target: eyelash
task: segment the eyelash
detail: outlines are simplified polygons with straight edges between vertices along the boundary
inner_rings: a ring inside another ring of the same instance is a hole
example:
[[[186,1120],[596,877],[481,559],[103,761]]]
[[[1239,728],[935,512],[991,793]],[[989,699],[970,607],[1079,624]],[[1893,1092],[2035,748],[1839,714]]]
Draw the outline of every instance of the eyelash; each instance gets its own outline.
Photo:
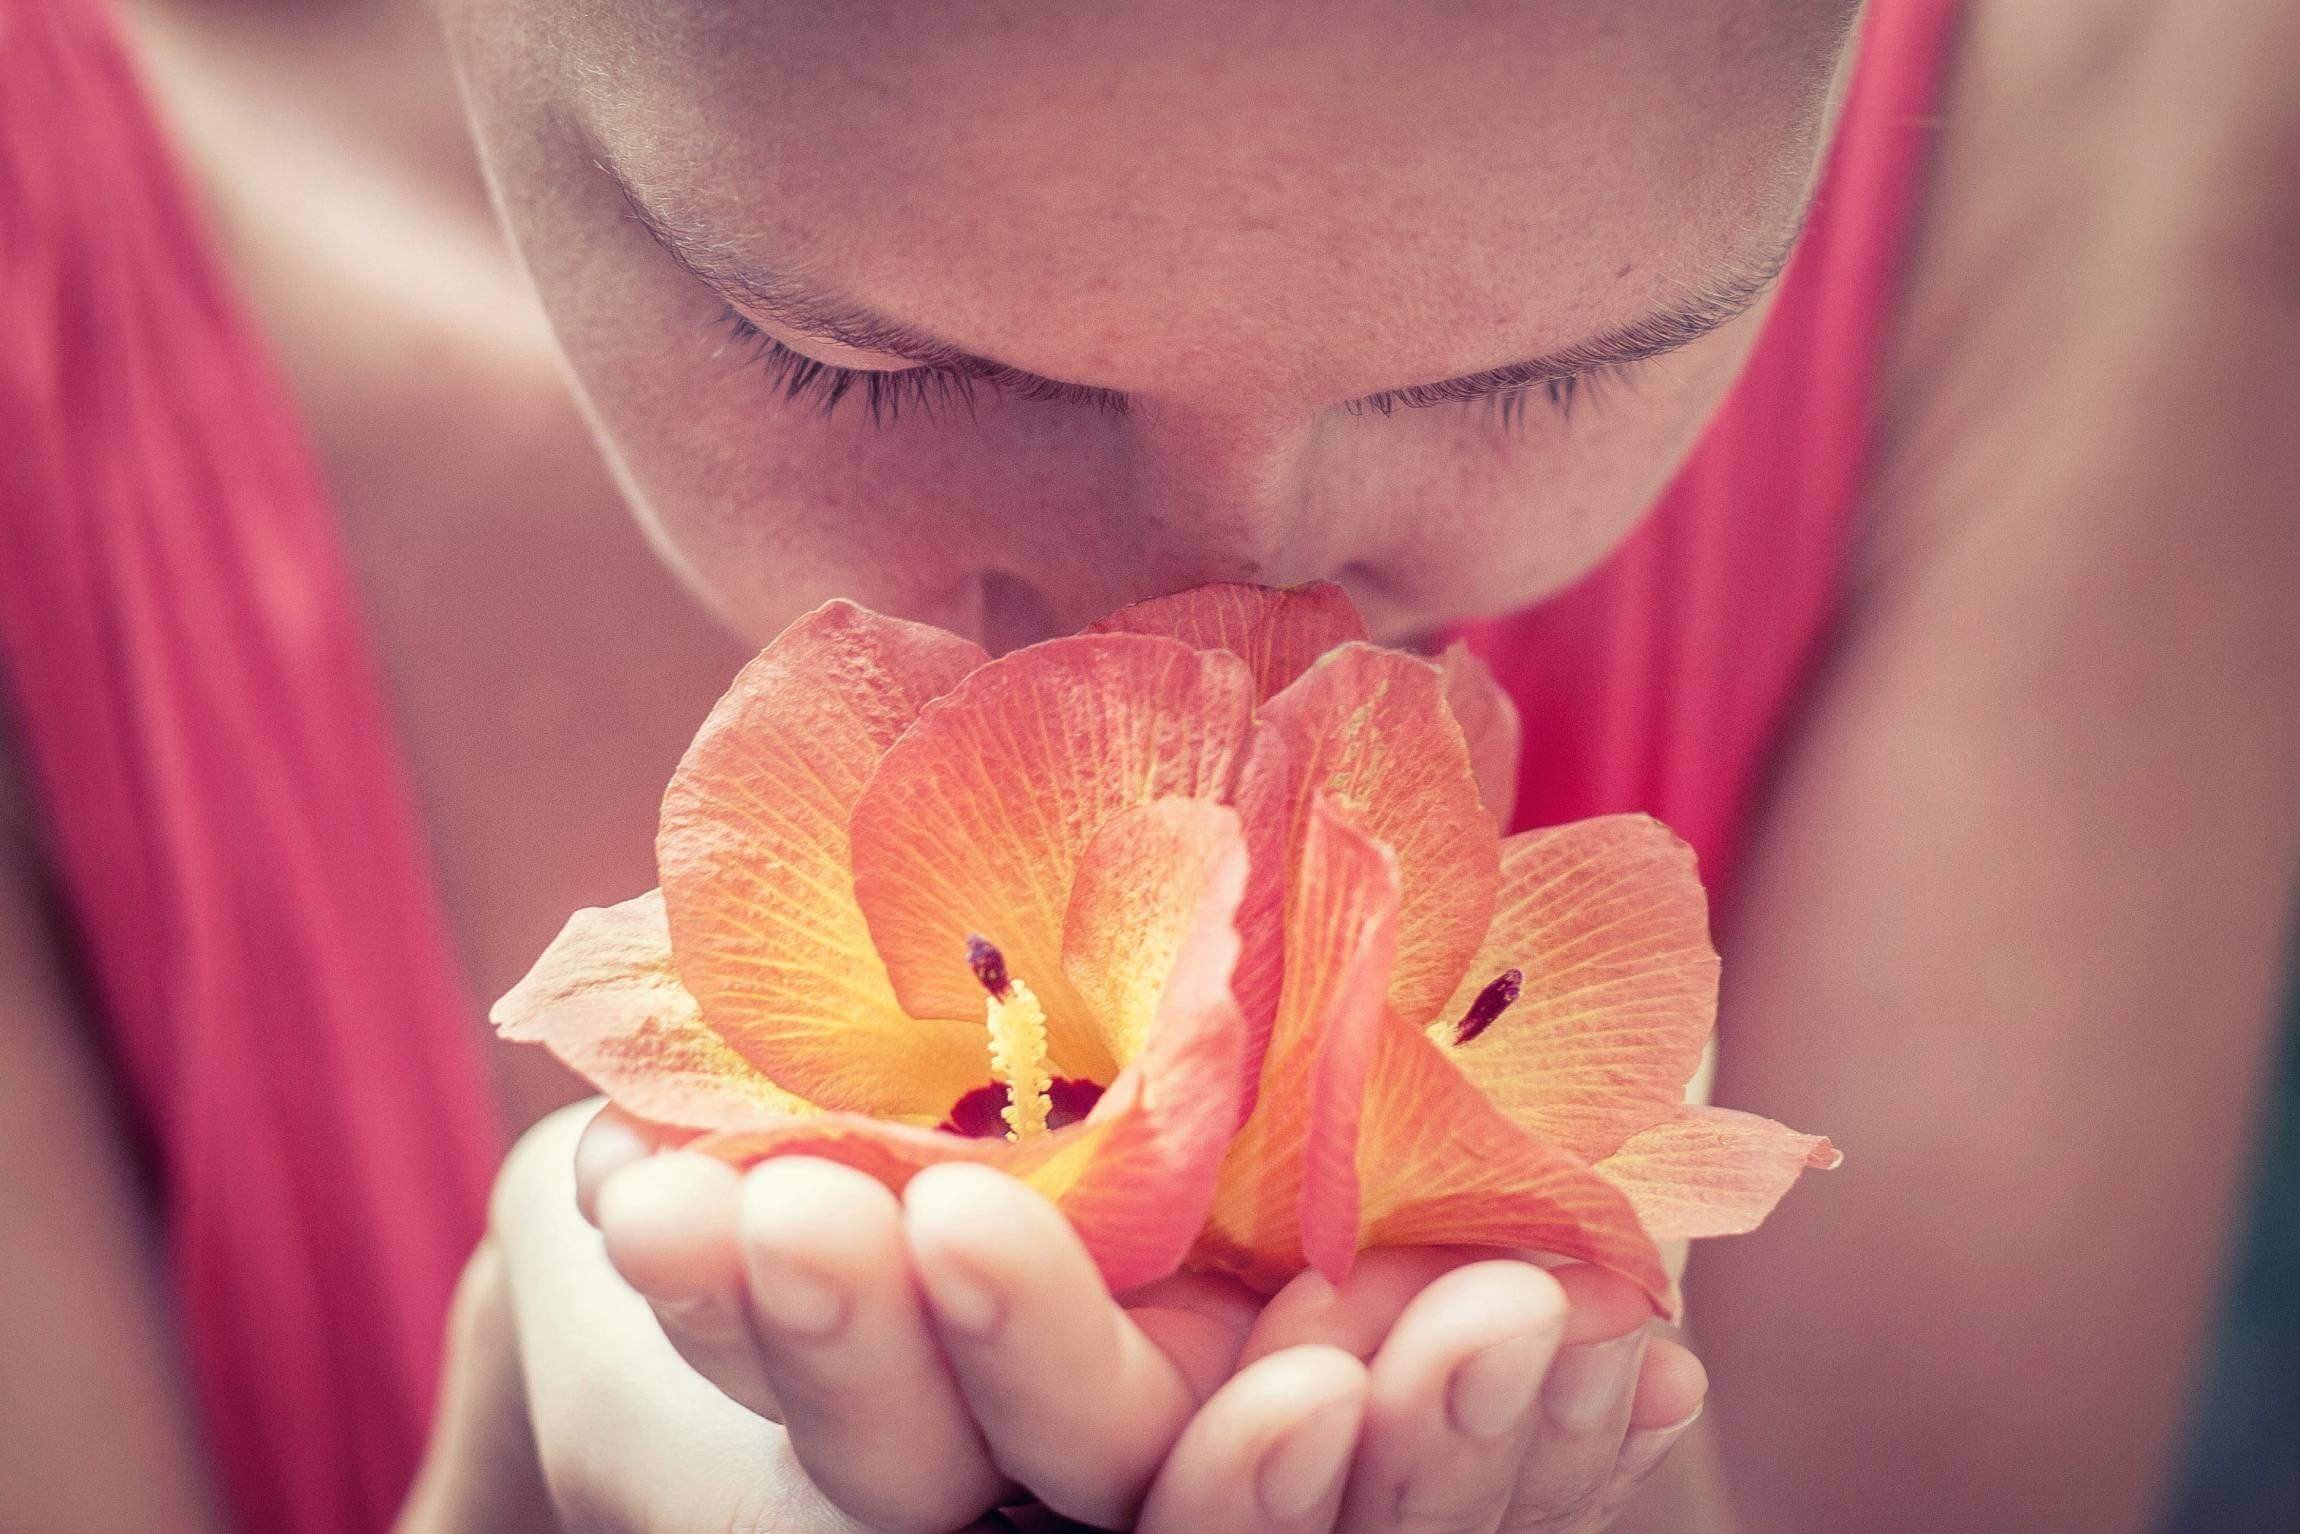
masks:
[[[1080,405],[1114,414],[1125,413],[1125,397],[1114,391],[1051,382],[1011,369],[924,364],[893,371],[845,368],[808,357],[779,342],[729,306],[718,320],[730,343],[748,352],[753,363],[766,374],[771,388],[789,402],[810,406],[827,417],[848,397],[860,400],[874,426],[891,425],[907,408],[931,417],[955,405],[973,411],[977,386],[987,386],[1009,398]]]
[[[893,371],[846,368],[805,356],[760,329],[731,307],[726,307],[717,322],[731,344],[745,351],[785,402],[810,406],[827,417],[848,397],[860,400],[874,428],[892,425],[907,408],[931,418],[955,404],[973,412],[976,385],[985,385],[1011,399],[1079,405],[1110,414],[1126,414],[1127,400],[1117,391],[1053,382],[1007,368],[972,368],[928,363]],[[1447,384],[1408,387],[1354,400],[1345,407],[1350,413],[1388,416],[1402,409],[1423,409],[1451,403],[1480,403],[1506,429],[1522,429],[1527,404],[1537,396],[1566,418],[1595,395],[1599,385],[1617,382],[1635,364],[1613,364],[1567,375],[1532,379],[1501,390],[1466,394]]]

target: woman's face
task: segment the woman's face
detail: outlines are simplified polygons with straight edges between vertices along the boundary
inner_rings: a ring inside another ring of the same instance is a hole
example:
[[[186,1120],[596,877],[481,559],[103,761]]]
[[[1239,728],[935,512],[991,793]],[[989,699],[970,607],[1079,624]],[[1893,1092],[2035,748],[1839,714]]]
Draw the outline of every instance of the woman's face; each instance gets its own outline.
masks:
[[[1745,357],[1814,170],[1850,13],[1845,0],[1689,0],[1680,4],[1137,4],[640,0],[452,0],[449,21],[492,179],[602,437],[655,540],[715,610],[756,639],[833,594],[973,633],[1000,649],[1075,627],[1126,601],[1210,579],[1341,579],[1388,639],[1536,599],[1593,565],[1658,493]]]

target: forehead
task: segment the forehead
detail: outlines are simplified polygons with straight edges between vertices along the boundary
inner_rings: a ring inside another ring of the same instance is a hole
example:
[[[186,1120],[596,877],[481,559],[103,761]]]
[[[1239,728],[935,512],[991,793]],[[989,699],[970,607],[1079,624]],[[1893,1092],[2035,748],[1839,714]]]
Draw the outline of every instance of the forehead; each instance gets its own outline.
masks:
[[[542,0],[564,23],[544,28],[554,80],[600,152],[662,216],[745,261],[1029,369],[1148,393],[1187,390],[1198,373],[1351,393],[1356,360],[1378,349],[1380,383],[1496,365],[1638,319],[1735,264],[1766,260],[1788,236],[1820,143],[1827,89],[1848,16],[1842,0],[1689,0],[1681,5],[1151,4],[691,4],[668,0]]]

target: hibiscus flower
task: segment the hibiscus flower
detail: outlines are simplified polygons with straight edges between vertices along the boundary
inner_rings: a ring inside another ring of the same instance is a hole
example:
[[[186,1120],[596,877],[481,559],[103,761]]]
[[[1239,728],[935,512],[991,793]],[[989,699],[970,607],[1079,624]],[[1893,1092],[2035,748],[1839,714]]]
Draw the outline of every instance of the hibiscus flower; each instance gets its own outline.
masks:
[[[1150,1280],[1185,1260],[1271,1286],[1309,1265],[1338,1277],[1365,1246],[1440,1242],[1527,1248],[1613,1267],[1670,1300],[1655,1240],[1750,1229],[1806,1166],[1833,1163],[1828,1143],[1753,1117],[1683,1104],[1713,1021],[1717,966],[1690,852],[1648,818],[1613,817],[1506,838],[1519,748],[1516,713],[1484,667],[1457,647],[1436,662],[1374,646],[1338,586],[1283,590],[1223,584],[1135,605],[1085,632],[992,659],[957,637],[834,602],[794,624],[747,668],[689,749],[666,795],[658,851],[662,889],[608,910],[580,912],[494,1016],[507,1037],[540,1039],[634,1114],[705,1132],[696,1147],[743,1162],[786,1152],[832,1156],[895,1185],[939,1159],[987,1161],[1036,1186],[1072,1219],[1114,1288]]]

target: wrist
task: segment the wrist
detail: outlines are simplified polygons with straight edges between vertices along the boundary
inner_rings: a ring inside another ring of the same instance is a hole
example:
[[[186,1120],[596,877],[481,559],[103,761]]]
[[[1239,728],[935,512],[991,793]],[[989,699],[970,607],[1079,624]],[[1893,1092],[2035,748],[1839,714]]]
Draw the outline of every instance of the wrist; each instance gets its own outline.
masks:
[[[528,1411],[513,1314],[501,1259],[491,1240],[482,1243],[466,1266],[450,1309],[440,1392],[424,1458],[395,1528],[395,1534],[559,1534],[542,1477]]]

